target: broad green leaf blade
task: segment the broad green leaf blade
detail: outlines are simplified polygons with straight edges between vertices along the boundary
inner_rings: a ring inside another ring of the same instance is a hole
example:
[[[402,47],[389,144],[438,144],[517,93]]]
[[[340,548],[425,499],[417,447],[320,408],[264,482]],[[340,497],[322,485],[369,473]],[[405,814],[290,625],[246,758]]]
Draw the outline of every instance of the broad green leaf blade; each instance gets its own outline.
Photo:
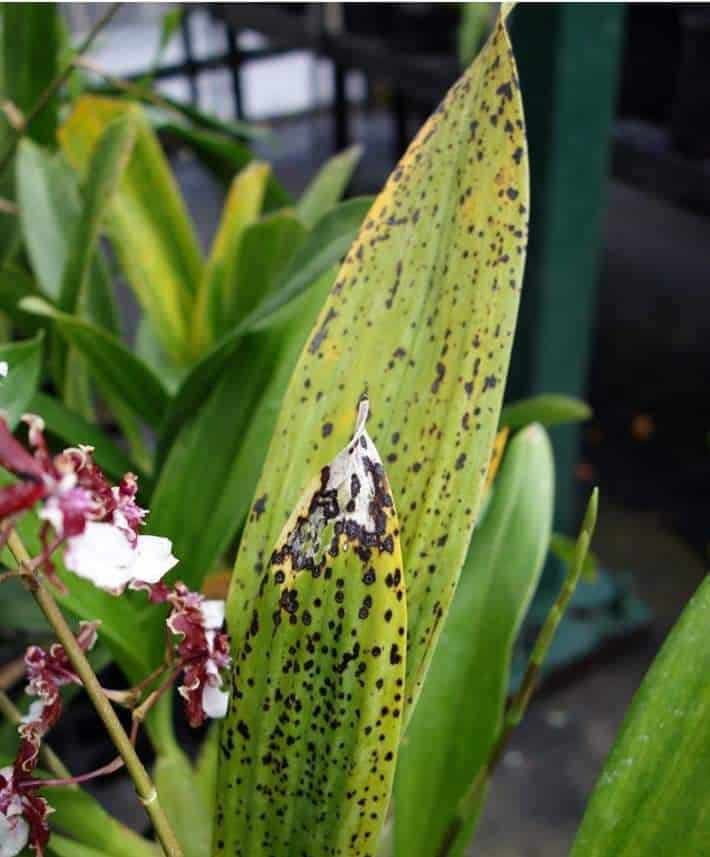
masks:
[[[71,836],[74,841],[70,844],[94,848],[103,857],[157,857],[154,845],[141,837],[131,829],[125,826],[103,809],[97,800],[81,789],[63,787],[48,787],[41,791],[55,811],[50,818],[50,826],[53,831],[59,830]],[[58,841],[65,842],[54,831],[49,842],[57,854],[80,855],[82,851],[59,850],[55,847]]]
[[[12,431],[17,426],[23,414],[27,412],[29,404],[38,386],[42,360],[42,351],[43,335],[41,332],[33,339],[11,344],[6,343],[0,344],[0,360],[8,365],[6,377],[0,377],[0,410]]]
[[[196,236],[166,159],[154,134],[139,107],[116,100],[84,95],[77,101],[69,118],[59,131],[62,147],[70,163],[82,174],[86,174],[93,150],[106,126],[117,117],[131,114],[138,127],[133,153],[110,210],[109,233],[121,265],[145,312],[149,316],[166,352],[177,361],[189,359],[188,327],[198,286],[202,275],[202,260]]]
[[[414,700],[454,590],[476,518],[498,421],[515,324],[525,254],[528,202],[528,172],[522,108],[510,43],[502,18],[476,61],[449,93],[440,108],[423,127],[374,204],[346,260],[292,377],[256,496],[269,496],[264,513],[250,518],[241,543],[227,613],[232,621],[256,593],[255,567],[272,546],[308,472],[330,460],[345,439],[350,402],[367,389],[373,409],[373,437],[384,458],[400,508],[409,615],[407,700]]]
[[[700,857],[710,850],[710,698],[710,646],[707,639],[710,622],[710,576],[701,585],[662,647],[634,699],[590,801],[570,857],[668,857]]]
[[[163,806],[183,851],[183,857],[205,857],[209,854],[212,824],[211,811],[198,788],[195,771],[188,758],[182,750],[176,747],[168,753],[159,755],[153,772],[153,778]]]
[[[367,209],[367,202],[362,198],[342,203],[325,216],[296,251],[269,294],[265,298],[241,324],[223,337],[205,357],[194,366],[173,398],[163,423],[157,457],[158,463],[162,463],[173,440],[177,435],[186,415],[194,412],[211,392],[246,334],[264,330],[272,326],[284,308],[307,289],[341,259],[355,235]]]
[[[287,383],[304,342],[332,282],[332,276],[327,276],[287,306],[282,318],[269,329],[245,337],[225,369],[214,390],[196,413],[183,420],[161,471],[153,498],[149,526],[152,532],[172,538],[175,552],[181,561],[176,574],[193,588],[198,589],[206,574],[217,565],[244,522],[266,453]]]
[[[312,228],[323,215],[341,199],[362,156],[362,146],[355,144],[327,161],[306,189],[300,199],[297,210],[300,219],[305,226]]]
[[[395,840],[397,857],[430,857],[439,853],[439,846],[460,801],[481,765],[486,761],[499,731],[509,685],[512,649],[539,578],[549,539],[553,511],[554,467],[550,444],[542,427],[530,425],[510,442],[482,524],[473,535],[464,567],[416,709],[407,731],[407,739],[400,753],[395,791]]]
[[[21,303],[21,309],[50,318],[63,338],[85,356],[90,371],[140,417],[153,426],[158,425],[167,407],[168,396],[160,380],[119,340],[92,323],[59,311],[43,300],[36,298],[26,298]]]
[[[534,422],[550,427],[563,423],[584,421],[590,418],[592,414],[591,408],[582,400],[569,396],[553,394],[544,394],[525,399],[506,405],[501,412],[500,424],[514,431]]]
[[[406,606],[399,543],[399,526],[390,488],[376,450],[365,429],[367,400],[360,403],[355,435],[337,457],[310,481],[258,575],[259,589],[248,609],[239,613],[230,629],[235,646],[234,683],[230,712],[222,730],[214,854],[285,857],[372,854],[387,810],[402,719],[405,666]],[[270,501],[265,497],[256,516]]]
[[[76,224],[80,209],[78,190],[66,165],[62,160],[29,140],[25,139],[19,143],[16,159],[16,189],[23,239],[36,279],[47,297],[57,301],[60,294],[62,276],[68,256],[68,247],[72,231]]]
[[[141,488],[145,490],[145,476],[137,465],[97,426],[84,420],[81,416],[71,411],[55,398],[39,392],[32,396],[26,409],[41,416],[45,422],[47,431],[60,439],[66,446],[87,445],[94,447],[94,458],[103,471],[117,483],[126,472],[137,473],[141,482]]]
[[[270,174],[269,165],[260,163],[252,163],[237,175],[231,185],[224,207],[218,230],[213,242],[198,294],[192,333],[194,350],[197,355],[218,339],[228,326],[223,324],[223,315],[230,302],[230,296],[236,284],[236,271],[239,253],[245,230],[260,218],[264,195]]]
[[[307,232],[290,210],[282,210],[266,216],[246,229],[240,245],[234,274],[233,293],[227,296],[224,312],[226,323],[221,332],[225,332],[242,323],[266,298],[271,297],[278,288],[281,276],[306,239]]]
[[[59,10],[54,4],[29,3],[11,4],[3,5],[2,36],[3,69],[2,74],[3,98],[10,100],[24,115],[31,110],[59,71]],[[27,136],[41,143],[54,144],[56,131],[58,110],[58,95],[54,94],[27,128]]]
[[[125,170],[135,142],[137,131],[136,123],[129,113],[109,123],[99,139],[91,157],[86,184],[84,206],[71,242],[69,255],[62,278],[58,304],[61,310],[71,313],[77,312],[87,299],[87,283],[91,269],[91,264],[106,214]]]
[[[43,293],[53,301],[59,300],[71,253],[84,253],[84,240],[77,237],[82,215],[82,204],[76,177],[61,155],[52,154],[28,140],[23,140],[19,146],[16,161],[16,187],[23,240],[34,274]],[[88,316],[111,332],[119,330],[118,315],[106,265],[100,252],[95,252],[91,259],[85,291],[84,307]]]

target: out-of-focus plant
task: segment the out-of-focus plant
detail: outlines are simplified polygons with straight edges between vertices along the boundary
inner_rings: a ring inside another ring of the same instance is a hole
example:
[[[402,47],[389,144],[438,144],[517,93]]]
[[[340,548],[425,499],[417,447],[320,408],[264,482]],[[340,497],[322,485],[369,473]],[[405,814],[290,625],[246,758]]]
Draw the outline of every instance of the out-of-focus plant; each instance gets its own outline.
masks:
[[[59,28],[56,11],[3,11],[5,118],[0,308],[14,341],[0,345],[2,626],[51,638],[25,652],[26,700],[0,696],[0,853],[12,857],[27,843],[39,855],[154,855],[155,846],[112,818],[78,785],[125,766],[168,856],[460,855],[476,828],[491,776],[529,702],[547,649],[588,560],[598,498],[593,494],[577,542],[551,534],[555,474],[545,426],[588,417],[586,405],[551,395],[501,407],[524,267],[528,209],[528,165],[521,97],[504,11],[478,57],[420,132],[376,200],[340,200],[361,154],[355,147],[328,162],[298,201],[292,201],[266,164],[251,162],[245,130],[162,99],[147,84],[113,80],[76,52],[65,67],[54,53],[21,76],[18,45],[42,34],[50,46]],[[701,853],[708,834],[703,695],[708,649],[699,637],[708,606],[703,589],[662,652],[631,712],[575,844],[575,855]],[[157,131],[178,137],[229,183],[222,217],[208,253],[202,252]],[[96,772],[69,772],[44,739],[67,703],[59,690],[85,689],[117,750],[116,759]],[[569,574],[535,645],[522,681],[509,698],[511,653],[549,547],[565,559]],[[174,735],[172,703],[176,684],[190,725],[215,717],[195,764]],[[115,300],[119,276],[136,297],[138,325],[129,331]],[[150,774],[136,753],[135,739],[143,723],[157,758]],[[96,675],[109,658],[122,670],[127,687],[106,689]],[[117,703],[132,712],[127,733],[113,710]],[[82,623],[75,637],[64,615]]]

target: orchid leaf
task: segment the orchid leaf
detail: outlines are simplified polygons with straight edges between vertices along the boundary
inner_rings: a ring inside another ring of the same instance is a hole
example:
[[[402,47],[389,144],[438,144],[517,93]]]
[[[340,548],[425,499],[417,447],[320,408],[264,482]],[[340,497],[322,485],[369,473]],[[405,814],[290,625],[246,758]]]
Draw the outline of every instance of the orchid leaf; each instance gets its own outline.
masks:
[[[58,303],[59,308],[66,312],[75,313],[86,298],[86,285],[91,269],[91,263],[106,213],[125,170],[136,138],[137,128],[132,116],[128,113],[109,123],[99,139],[91,157],[86,185],[85,202],[70,247],[69,256],[63,273]]]
[[[209,853],[212,827],[211,808],[204,800],[197,786],[195,771],[189,759],[181,749],[176,747],[169,752],[158,756],[153,773],[153,778],[165,811],[182,848],[184,857],[204,857]]]
[[[477,515],[499,417],[515,324],[525,256],[528,207],[528,171],[522,107],[512,52],[503,15],[480,54],[419,133],[374,204],[343,265],[291,379],[240,548],[228,604],[228,621],[235,622],[257,594],[259,576],[253,572],[269,556],[288,511],[293,508],[307,474],[327,463],[344,442],[351,402],[367,389],[373,409],[372,435],[387,465],[395,496],[399,499],[408,606],[407,705],[415,700],[455,588]]]
[[[238,285],[236,270],[242,242],[245,230],[259,219],[270,170],[268,164],[252,163],[239,173],[233,181],[224,206],[220,224],[212,245],[198,296],[193,327],[193,347],[197,353],[217,339],[231,325],[225,325],[224,314],[231,302],[232,293]]]
[[[161,382],[144,363],[137,358],[121,341],[90,322],[59,311],[43,300],[31,297],[21,301],[21,309],[51,318],[62,337],[86,357],[90,371],[138,415],[152,425],[158,425],[167,405],[168,396]]]
[[[178,434],[187,416],[192,415],[211,393],[246,335],[268,329],[294,298],[298,297],[340,260],[355,236],[365,214],[367,204],[364,199],[349,200],[331,210],[316,226],[292,256],[285,270],[280,273],[278,282],[271,286],[271,291],[240,324],[224,336],[192,369],[182,382],[170,404],[162,424],[156,462],[161,466],[173,441]]]
[[[553,394],[544,394],[531,397],[506,405],[501,412],[500,424],[514,431],[534,422],[548,427],[571,422],[580,422],[589,419],[592,414],[591,408],[582,400],[569,396]]]
[[[441,842],[475,773],[486,761],[500,729],[508,690],[513,646],[536,587],[546,553],[552,519],[554,484],[554,464],[549,440],[541,426],[532,425],[515,436],[509,444],[484,519],[474,533],[461,576],[419,701],[407,731],[407,739],[400,753],[395,792],[395,854],[410,857],[427,857],[438,854]],[[465,840],[470,839],[471,830],[465,830]]]
[[[38,288],[32,277],[15,265],[0,266],[0,309],[9,319],[17,330],[28,336],[36,335],[47,324],[37,317],[23,311],[19,307],[20,302],[26,297],[39,296]]]
[[[35,277],[45,296],[54,301],[59,301],[63,282],[70,277],[66,272],[71,256],[75,259],[73,266],[78,276],[83,277],[88,273],[76,267],[78,261],[89,266],[88,279],[84,284],[84,305],[88,317],[111,332],[119,331],[118,314],[107,268],[101,252],[95,246],[91,255],[85,253],[84,239],[77,236],[82,218],[82,201],[76,177],[60,154],[52,154],[28,140],[24,140],[19,144],[16,162],[16,186],[23,239]]]
[[[198,588],[205,575],[215,566],[243,523],[259,476],[287,383],[301,349],[332,282],[332,275],[325,275],[305,293],[289,303],[269,329],[244,337],[211,394],[195,414],[184,420],[173,442],[157,483],[149,526],[152,532],[171,538],[181,562],[176,574],[194,588]]]
[[[355,434],[345,448],[310,480],[258,574],[258,589],[252,602],[235,616],[230,629],[235,646],[234,685],[229,718],[222,730],[215,838],[217,855],[325,855],[372,853],[387,811],[402,719],[405,666],[406,606],[399,540],[399,525],[390,487],[374,444],[366,432],[367,399],[359,405]]]
[[[300,219],[305,226],[312,228],[323,215],[341,199],[362,156],[363,148],[359,145],[354,145],[328,160],[305,190],[299,201],[297,210]]]
[[[710,842],[710,734],[707,729],[710,716],[710,646],[707,641],[707,630],[710,619],[710,577],[706,577],[679,619],[652,665],[633,701],[593,793],[571,852],[571,857],[635,857],[640,854],[646,857],[698,857],[707,853]]]
[[[167,162],[153,131],[139,107],[119,100],[86,95],[77,100],[69,117],[60,130],[60,139],[65,155],[82,176],[87,173],[93,152],[107,125],[120,116],[130,115],[138,128],[132,155],[111,207],[108,220],[108,232],[122,268],[145,312],[149,316],[166,352],[178,362],[189,360],[188,327],[203,266],[201,255],[193,227]]]
[[[26,409],[41,416],[45,422],[47,431],[62,440],[66,446],[75,446],[81,444],[92,446],[94,450],[94,458],[103,471],[117,483],[126,472],[135,472],[141,480],[141,487],[145,489],[145,476],[135,462],[126,455],[101,429],[70,410],[54,397],[38,392],[31,397]]]
[[[11,430],[15,428],[23,415],[28,409],[29,404],[39,384],[42,359],[43,334],[40,332],[35,338],[21,342],[0,344],[0,360],[6,364],[6,374],[0,377],[0,411]]]
[[[23,4],[5,4],[2,9],[2,75],[3,99],[11,101],[21,113],[26,114],[33,109],[59,71],[60,29],[60,10],[52,4]],[[56,132],[58,109],[58,93],[48,97],[42,108],[29,125],[26,132],[29,137],[44,144],[53,144]]]

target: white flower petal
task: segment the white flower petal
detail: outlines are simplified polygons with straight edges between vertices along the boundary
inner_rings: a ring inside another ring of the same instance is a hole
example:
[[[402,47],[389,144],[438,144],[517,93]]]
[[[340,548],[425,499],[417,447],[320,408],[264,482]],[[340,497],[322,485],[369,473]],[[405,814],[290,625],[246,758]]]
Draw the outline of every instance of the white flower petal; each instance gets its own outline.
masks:
[[[205,628],[209,630],[219,630],[223,626],[225,615],[225,604],[224,600],[216,599],[208,599],[202,601],[200,608],[202,615]]]
[[[21,723],[30,723],[41,720],[45,706],[44,700],[39,699],[32,702],[26,714],[21,719]]]
[[[88,579],[98,587],[111,591],[121,590],[134,576],[133,570],[136,563],[135,552],[123,533],[111,524],[99,522],[88,522],[84,531],[81,535],[69,539],[68,548],[65,554],[65,566],[81,577]]]
[[[0,812],[0,857],[14,857],[22,851],[27,844],[29,835],[29,826],[22,815],[14,815],[9,818]]]
[[[9,367],[7,361],[0,361],[0,377],[5,378],[7,377],[9,371]]]
[[[65,556],[65,566],[78,575],[88,579],[98,587],[109,591],[120,592],[133,578],[155,584],[179,561],[171,554],[172,544],[169,539],[153,536],[139,536],[135,547],[131,546],[124,532],[112,524],[100,522],[88,522],[83,534],[70,539]]]
[[[136,559],[133,576],[136,579],[150,583],[156,583],[178,563],[178,559],[172,554],[172,543],[168,538],[146,535],[138,536],[137,545],[135,549]]]
[[[218,686],[207,682],[203,688],[202,701],[202,707],[206,715],[211,718],[224,718],[227,712],[228,706],[229,694]]]
[[[41,519],[49,522],[57,534],[61,535],[63,533],[64,519],[59,503],[56,497],[52,496],[46,500],[39,512],[39,516]]]

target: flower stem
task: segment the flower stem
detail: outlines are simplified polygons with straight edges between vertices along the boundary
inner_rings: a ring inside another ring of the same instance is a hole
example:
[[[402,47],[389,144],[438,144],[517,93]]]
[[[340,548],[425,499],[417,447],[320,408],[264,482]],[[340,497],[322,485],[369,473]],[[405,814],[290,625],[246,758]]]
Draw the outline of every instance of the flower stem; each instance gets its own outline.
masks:
[[[153,824],[158,838],[167,857],[183,857],[182,851],[163,809],[155,787],[109,701],[106,697],[98,679],[51,593],[34,574],[26,573],[25,579],[36,601],[56,635],[109,734],[133,781],[139,798],[143,804]],[[24,570],[31,566],[32,561],[18,533],[14,530],[9,536],[8,545],[20,568]]]

